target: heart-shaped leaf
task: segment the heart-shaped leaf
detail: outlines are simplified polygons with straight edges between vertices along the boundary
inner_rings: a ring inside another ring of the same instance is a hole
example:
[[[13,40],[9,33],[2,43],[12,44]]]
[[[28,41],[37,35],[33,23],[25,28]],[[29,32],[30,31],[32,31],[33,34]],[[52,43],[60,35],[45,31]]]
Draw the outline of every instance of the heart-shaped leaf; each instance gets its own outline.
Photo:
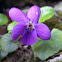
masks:
[[[3,51],[1,48],[1,36],[0,38],[0,60],[7,56],[8,54],[8,52]]]
[[[33,45],[32,46],[33,51],[37,54],[40,59],[43,60],[47,59],[48,57],[53,55],[59,51],[61,48],[62,50],[62,31],[61,31],[57,29],[53,29],[51,32],[51,39],[49,40],[40,40],[42,39],[38,38],[37,42]]]
[[[43,22],[51,18],[55,13],[54,9],[53,8],[48,6],[45,6],[40,8],[41,9],[41,13],[39,21],[39,23]]]
[[[4,25],[7,24],[8,20],[7,16],[3,14],[0,13],[0,25]]]
[[[8,52],[6,52],[2,50],[0,52],[0,60],[4,58],[8,55]]]
[[[19,24],[15,21],[11,23],[10,23],[7,28],[8,32],[8,33],[12,33],[12,30],[16,24]]]
[[[8,33],[4,35],[1,39],[1,49],[4,51],[10,53],[8,52],[12,52],[15,51],[18,47],[18,42],[14,43],[16,42],[12,41],[11,34],[8,34]]]

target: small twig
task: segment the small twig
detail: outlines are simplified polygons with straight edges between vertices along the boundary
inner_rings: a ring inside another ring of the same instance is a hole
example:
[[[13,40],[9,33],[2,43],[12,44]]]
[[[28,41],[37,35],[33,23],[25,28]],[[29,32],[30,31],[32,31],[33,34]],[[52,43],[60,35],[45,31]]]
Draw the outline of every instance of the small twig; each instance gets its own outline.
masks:
[[[56,13],[55,12],[55,17],[57,17],[59,22],[62,23],[62,21],[58,14]]]
[[[1,62],[1,49],[0,51],[0,62]]]
[[[26,62],[34,62],[34,54],[33,49],[30,54],[31,54],[31,55],[28,61]]]
[[[2,36],[4,35],[0,35],[0,39]]]

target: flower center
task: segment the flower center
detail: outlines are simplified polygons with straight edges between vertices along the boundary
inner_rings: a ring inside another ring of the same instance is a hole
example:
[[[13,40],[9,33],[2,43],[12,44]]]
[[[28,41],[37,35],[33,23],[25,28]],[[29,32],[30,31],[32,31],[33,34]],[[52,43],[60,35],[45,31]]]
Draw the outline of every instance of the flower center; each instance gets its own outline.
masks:
[[[30,21],[27,27],[29,30],[34,29],[35,29],[34,24]]]
[[[30,24],[29,27],[30,28],[33,26]]]

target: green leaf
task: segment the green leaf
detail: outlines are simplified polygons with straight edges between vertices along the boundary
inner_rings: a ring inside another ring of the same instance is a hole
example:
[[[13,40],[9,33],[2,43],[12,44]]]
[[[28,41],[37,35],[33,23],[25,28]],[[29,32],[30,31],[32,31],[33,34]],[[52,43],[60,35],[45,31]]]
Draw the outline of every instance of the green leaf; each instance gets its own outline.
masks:
[[[3,14],[0,13],[0,25],[4,25],[7,24],[8,20],[7,16]]]
[[[54,15],[55,15],[55,12],[53,8],[48,6],[45,6],[40,8],[41,9],[41,13],[39,21],[39,23],[43,22],[49,19]]]
[[[51,32],[51,39],[49,40],[40,40],[42,39],[38,38],[37,42],[33,45],[32,46],[33,51],[37,54],[40,59],[43,60],[47,59],[48,57],[53,55],[59,51],[61,48],[62,50],[62,31],[61,31],[57,29],[53,29]]]
[[[30,8],[22,10],[26,15],[27,13],[27,12],[29,9]]]
[[[8,55],[8,52],[6,52],[2,50],[1,51],[0,55],[1,53],[0,58],[0,60],[4,58]]]
[[[1,45],[0,45],[0,61],[2,59],[8,55],[8,52],[6,52],[1,49]],[[1,42],[1,38],[0,38],[0,42]],[[1,43],[0,44],[1,44]]]
[[[15,51],[18,47],[18,43],[16,41],[16,44],[13,40],[12,42],[11,34],[8,33],[4,35],[1,39],[1,49],[4,51],[10,53],[8,52],[12,52]]]
[[[12,30],[16,24],[19,24],[15,21],[11,23],[10,23],[7,28],[8,32],[8,33],[12,33]]]

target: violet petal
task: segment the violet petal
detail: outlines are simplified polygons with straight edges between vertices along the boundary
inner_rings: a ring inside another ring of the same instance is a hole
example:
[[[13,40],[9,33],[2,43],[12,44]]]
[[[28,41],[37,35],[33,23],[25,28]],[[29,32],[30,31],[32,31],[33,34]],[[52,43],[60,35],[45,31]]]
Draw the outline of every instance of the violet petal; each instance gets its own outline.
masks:
[[[37,35],[36,30],[31,30],[31,31],[26,29],[21,39],[21,43],[28,45],[30,45],[34,44],[37,40]]]
[[[42,23],[39,23],[35,25],[36,30],[37,34],[41,39],[45,40],[49,40],[51,38],[51,34],[50,30],[47,25],[46,25]]]
[[[29,21],[29,20],[26,14],[21,10],[17,8],[14,7],[10,9],[9,12],[9,16],[15,21],[19,23],[21,22],[26,23],[30,22]]]
[[[27,26],[24,24],[20,24],[22,23],[18,24],[13,28],[12,33],[12,39],[15,40],[22,34],[23,34],[23,33]]]
[[[33,6],[28,10],[27,15],[30,20],[35,23],[39,23],[38,22],[41,12],[40,8],[36,5]]]

